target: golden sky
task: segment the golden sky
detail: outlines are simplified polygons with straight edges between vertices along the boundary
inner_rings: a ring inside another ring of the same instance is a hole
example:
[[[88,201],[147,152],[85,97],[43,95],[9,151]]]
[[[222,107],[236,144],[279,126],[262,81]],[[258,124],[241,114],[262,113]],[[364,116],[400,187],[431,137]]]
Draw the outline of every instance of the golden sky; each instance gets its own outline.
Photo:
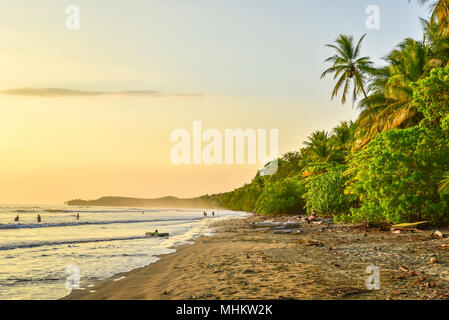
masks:
[[[201,120],[204,129],[279,129],[279,154],[298,149],[310,131],[321,129],[329,130],[341,120],[355,119],[358,111],[350,105],[343,106],[330,100],[331,80],[319,80],[323,67],[322,61],[330,54],[323,45],[333,40],[341,32],[351,32],[357,37],[364,33],[364,5],[354,0],[353,13],[334,6],[335,1],[327,0],[333,14],[313,33],[306,31],[318,23],[313,18],[321,9],[308,1],[295,1],[276,6],[274,1],[248,1],[243,4],[237,1],[145,1],[121,2],[80,0],[75,2],[80,8],[81,30],[67,30],[65,26],[65,7],[73,2],[44,0],[38,2],[19,0],[0,3],[0,204],[59,204],[74,198],[94,199],[103,196],[129,196],[153,198],[168,195],[187,197],[231,190],[251,180],[261,165],[175,165],[170,162],[169,152],[174,143],[169,141],[170,132],[178,127],[192,131],[192,121]],[[403,37],[419,35],[420,26],[417,17],[424,14],[415,7],[402,4],[405,24],[391,29],[395,17],[386,16],[384,29],[367,34],[365,53],[380,58]],[[381,0],[379,6],[397,6],[389,1]]]

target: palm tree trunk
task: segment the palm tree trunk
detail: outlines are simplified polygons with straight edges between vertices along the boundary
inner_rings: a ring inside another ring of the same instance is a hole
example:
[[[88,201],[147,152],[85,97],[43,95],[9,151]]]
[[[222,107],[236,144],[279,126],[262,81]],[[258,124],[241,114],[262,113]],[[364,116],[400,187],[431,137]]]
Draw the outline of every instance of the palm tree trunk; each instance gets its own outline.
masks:
[[[367,106],[370,112],[372,122],[374,122],[374,116],[371,108],[369,105]],[[368,97],[366,92],[363,86],[361,86],[361,89],[364,95],[365,99]],[[379,134],[380,132],[379,128],[378,127],[377,130]]]
[[[365,90],[363,86],[361,86],[361,89],[363,93],[365,98],[367,98],[368,97]]]

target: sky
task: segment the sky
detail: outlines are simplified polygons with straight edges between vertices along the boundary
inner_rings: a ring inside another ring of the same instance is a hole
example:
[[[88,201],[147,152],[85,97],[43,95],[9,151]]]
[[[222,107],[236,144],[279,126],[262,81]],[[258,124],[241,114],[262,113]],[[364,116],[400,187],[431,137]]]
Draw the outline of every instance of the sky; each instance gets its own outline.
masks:
[[[0,2],[0,204],[60,204],[74,198],[93,199],[103,196],[123,196],[151,198],[165,196],[189,197],[228,191],[251,181],[261,164],[225,165],[175,165],[170,159],[170,151],[174,144],[169,138],[173,130],[183,128],[191,132],[193,121],[200,120],[204,129],[279,129],[279,154],[298,150],[307,136],[314,130],[330,130],[342,120],[356,119],[358,111],[350,102],[342,106],[339,100],[331,101],[332,78],[320,80],[324,59],[334,53],[323,45],[332,42],[340,33],[353,35],[357,39],[367,32],[361,53],[378,62],[405,37],[423,38],[419,17],[428,17],[428,9],[404,0],[322,0],[318,1],[292,0],[135,0],[131,1],[45,0],[35,1],[16,0]],[[380,10],[380,30],[366,29],[366,7],[376,5]],[[66,29],[66,7],[76,5],[80,11],[80,30]]]

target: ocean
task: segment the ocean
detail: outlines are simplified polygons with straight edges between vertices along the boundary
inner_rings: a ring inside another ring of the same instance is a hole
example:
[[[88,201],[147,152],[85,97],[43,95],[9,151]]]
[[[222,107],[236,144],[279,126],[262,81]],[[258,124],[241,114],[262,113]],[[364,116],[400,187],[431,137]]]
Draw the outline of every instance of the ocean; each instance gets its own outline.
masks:
[[[221,210],[215,210],[215,218],[211,214],[212,210],[207,210],[208,216],[204,217],[203,210],[191,209],[159,209],[112,207],[66,206],[0,206],[0,299],[59,299],[69,294],[74,282],[71,280],[76,272],[76,278],[87,282],[104,278],[145,266],[158,260],[157,255],[167,254],[175,251],[175,247],[189,242],[200,235],[209,235],[214,232],[209,226],[212,221],[246,216],[246,213]],[[152,232],[157,229],[161,233],[170,233],[168,238],[145,237],[145,232]],[[42,221],[37,223],[37,215],[41,216]],[[19,222],[13,220],[19,214]]]

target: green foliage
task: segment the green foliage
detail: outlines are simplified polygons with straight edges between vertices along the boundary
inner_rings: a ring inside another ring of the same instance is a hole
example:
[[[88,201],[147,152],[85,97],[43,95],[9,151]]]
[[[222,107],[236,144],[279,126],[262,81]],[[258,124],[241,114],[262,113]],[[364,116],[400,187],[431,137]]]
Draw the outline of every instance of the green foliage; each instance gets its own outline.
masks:
[[[231,192],[225,193],[220,195],[218,202],[220,206],[231,209],[231,210],[251,212],[254,210],[257,200],[264,187],[265,181],[264,177],[257,175],[250,184],[247,184],[242,187],[235,190]]]
[[[303,196],[306,191],[304,183],[298,178],[287,178],[283,180],[270,183],[266,185],[263,191],[260,195],[256,203],[256,211],[263,214],[274,214],[297,213],[302,211],[305,204]]]
[[[366,221],[375,222],[385,221],[391,223],[411,222],[423,220],[427,220],[433,223],[440,223],[449,221],[447,198],[439,196],[438,185],[445,170],[449,169],[449,149],[427,128],[413,127],[414,128],[392,130],[381,134],[364,149],[356,154],[350,164],[347,172],[351,178],[348,184],[347,191],[353,195],[359,197],[360,207],[353,210],[343,218],[356,222]]]
[[[359,102],[360,114],[355,122],[342,122],[331,131],[316,131],[310,134],[299,151],[286,154],[278,160],[279,165],[278,172],[271,176],[256,176],[251,183],[230,192],[214,196],[222,206],[236,210],[257,211],[264,214],[296,213],[304,208],[325,215],[332,215],[336,220],[358,222],[365,221],[374,223],[383,222],[395,223],[428,220],[434,223],[449,223],[449,31],[446,12],[444,6],[433,12],[440,12],[432,19],[424,22],[424,37],[422,41],[404,38],[385,58],[385,66],[374,68],[369,57],[360,57],[360,49],[364,36],[355,44],[352,36],[341,35],[329,47],[336,51],[326,62],[331,64],[321,77],[332,74],[336,82],[332,94],[332,99],[341,94],[343,104],[351,92],[354,100],[362,96]],[[448,2],[441,0],[438,4]]]
[[[326,173],[309,178],[307,185],[308,192],[303,196],[306,200],[306,207],[309,214],[313,211],[320,215],[330,215],[334,216],[348,213],[352,202],[349,195],[344,194],[345,186],[347,178],[344,174],[345,166],[340,166],[333,169]]]
[[[449,66],[442,68],[437,68],[433,69],[428,77],[419,81],[413,85],[414,90],[413,97],[413,101],[418,110],[424,115],[423,125],[428,126],[442,127],[447,132],[449,132],[448,128],[449,120]]]

